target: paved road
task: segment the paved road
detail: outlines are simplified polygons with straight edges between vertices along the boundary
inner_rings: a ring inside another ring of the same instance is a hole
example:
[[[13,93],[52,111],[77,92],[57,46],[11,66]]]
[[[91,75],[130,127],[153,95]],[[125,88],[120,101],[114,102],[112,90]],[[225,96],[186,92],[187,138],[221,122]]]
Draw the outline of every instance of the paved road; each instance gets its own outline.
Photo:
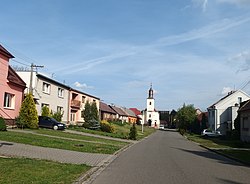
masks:
[[[148,138],[130,147],[127,151],[122,153],[101,173],[95,179],[92,183],[95,184],[172,184],[212,184],[216,183],[239,184],[250,184],[250,168],[200,147],[200,146],[185,139],[176,132],[166,131],[158,131]]]

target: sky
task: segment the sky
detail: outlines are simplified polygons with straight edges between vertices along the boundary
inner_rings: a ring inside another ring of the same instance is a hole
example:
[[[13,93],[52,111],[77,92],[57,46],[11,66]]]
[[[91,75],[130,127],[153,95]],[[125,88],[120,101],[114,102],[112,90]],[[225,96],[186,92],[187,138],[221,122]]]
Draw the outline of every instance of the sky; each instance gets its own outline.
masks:
[[[28,0],[0,0],[1,7],[0,16],[0,43],[16,57],[10,61],[10,66],[28,67],[33,63],[37,65],[44,65],[38,71],[47,75],[58,81],[77,89],[100,98],[104,103],[127,107],[135,107],[139,109],[145,109],[149,90],[151,83],[154,90],[155,106],[156,110],[176,110],[184,104],[193,104],[195,108],[199,108],[204,111],[211,105],[231,91],[241,89],[250,95],[250,0],[128,0],[124,1],[112,0],[42,0],[38,1]]]

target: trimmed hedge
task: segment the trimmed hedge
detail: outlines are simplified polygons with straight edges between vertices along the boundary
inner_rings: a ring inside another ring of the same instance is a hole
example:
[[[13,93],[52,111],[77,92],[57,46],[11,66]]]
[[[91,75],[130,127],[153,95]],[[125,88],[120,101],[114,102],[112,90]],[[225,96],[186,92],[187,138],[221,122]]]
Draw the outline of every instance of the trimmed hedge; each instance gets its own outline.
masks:
[[[0,118],[0,131],[6,131],[6,125],[4,120],[1,116]]]

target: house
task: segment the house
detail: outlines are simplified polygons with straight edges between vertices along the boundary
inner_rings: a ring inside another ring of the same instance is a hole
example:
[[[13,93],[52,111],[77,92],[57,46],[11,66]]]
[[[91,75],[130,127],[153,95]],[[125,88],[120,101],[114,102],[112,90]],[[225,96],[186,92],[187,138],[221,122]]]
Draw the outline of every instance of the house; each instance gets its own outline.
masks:
[[[250,99],[250,96],[244,92],[240,90],[236,90],[238,91],[233,91],[229,92],[226,96],[222,98],[218,101],[209,107],[208,108],[208,120],[209,126],[212,130],[216,130],[220,131],[223,135],[225,135],[227,131],[231,131],[234,127],[233,123],[235,119],[237,116],[237,112],[239,108],[240,103],[242,102]]]
[[[26,83],[28,87],[25,91],[25,93],[27,93],[31,92],[34,98],[38,115],[41,115],[43,106],[47,106],[53,113],[56,112],[61,112],[63,113],[62,122],[68,122],[69,118],[68,110],[69,108],[69,93],[70,87],[59,82],[43,74],[35,72],[33,72],[32,81],[30,85],[31,72],[29,71],[17,71],[17,73]]]
[[[136,116],[137,118],[137,124],[141,124],[142,122],[142,115],[141,111],[136,108],[130,108],[130,110],[132,110]]]
[[[128,122],[128,115],[119,107],[113,105],[109,106],[116,112],[116,120],[119,120],[123,122],[121,123],[125,122]]]
[[[82,114],[86,101],[92,102],[96,102],[97,108],[99,110],[99,98],[93,96],[72,88],[69,86],[59,82],[54,79],[43,74],[37,72],[33,72],[32,78],[30,71],[17,71],[18,75],[26,82],[29,87],[26,90],[27,93],[31,91],[34,97],[35,102],[38,113],[38,115],[41,115],[42,109],[43,106],[47,106],[53,112],[63,112],[62,122],[69,124],[83,123],[84,121]],[[31,83],[30,85],[30,81],[32,81]]]
[[[19,114],[20,109],[24,96],[24,91],[26,87],[25,83],[16,73],[9,65],[9,60],[15,57],[7,51],[1,44],[0,46],[0,89],[1,87],[0,94],[0,116],[4,118],[6,124],[9,125],[14,125],[14,120]]]
[[[247,101],[242,103],[242,104],[239,110],[238,111],[240,118],[240,135],[241,141],[248,142],[250,142],[250,100]]]
[[[99,98],[88,94],[78,90],[71,88],[70,87],[69,104],[69,111],[70,118],[68,122],[69,124],[73,124],[75,125],[84,123],[83,110],[84,112],[85,105],[87,101],[91,104],[91,103],[95,103],[98,110],[100,107],[100,100]]]
[[[100,119],[103,120],[112,121],[116,119],[116,112],[108,105],[106,103],[100,102]]]
[[[133,124],[137,122],[137,117],[135,113],[131,110],[127,108],[123,107],[122,109],[127,115],[128,119],[128,123],[129,123]]]

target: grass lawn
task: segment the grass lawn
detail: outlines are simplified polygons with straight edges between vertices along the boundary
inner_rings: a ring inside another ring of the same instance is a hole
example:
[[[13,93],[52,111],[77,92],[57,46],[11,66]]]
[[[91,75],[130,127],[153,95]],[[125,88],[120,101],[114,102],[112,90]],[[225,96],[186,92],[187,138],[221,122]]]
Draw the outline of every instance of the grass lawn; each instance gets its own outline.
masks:
[[[99,142],[107,144],[118,145],[124,146],[128,144],[127,143],[119,141],[106,139],[104,138],[98,138],[89,136],[74,134],[73,133],[69,133],[62,131],[57,131],[49,129],[44,129],[40,128],[37,130],[32,130],[32,131],[40,134],[56,136],[60,137],[76,139],[90,141]]]
[[[185,134],[189,140],[196,142],[204,146],[211,148],[250,148],[250,144],[244,143],[240,141],[236,140],[227,140],[220,138],[205,138],[200,135],[192,134],[193,135],[187,134]]]
[[[54,148],[69,150],[84,152],[94,153],[113,154],[124,146],[124,143],[119,144],[104,144],[98,143],[86,142],[79,140],[80,141],[74,140],[67,140],[59,138],[55,138],[47,137],[40,135],[36,135],[27,133],[17,132],[5,131],[7,132],[0,132],[0,140],[20,143],[38,146]]]
[[[250,151],[248,150],[234,150],[230,149],[231,148],[250,148],[250,144],[248,143],[244,143],[240,141],[236,140],[224,140],[221,138],[203,138],[202,136],[193,134],[194,135],[186,134],[185,134],[189,140],[196,142],[203,146],[213,149],[214,148],[222,148],[221,150],[216,150],[216,151],[229,156],[235,158],[244,162],[250,164]],[[229,148],[227,149],[222,149],[224,148]]]
[[[222,152],[221,153],[229,156],[240,160],[244,162],[249,164],[250,166],[250,151],[248,150],[218,150],[218,152]]]
[[[21,158],[0,158],[0,183],[9,183],[14,184],[27,183],[42,184],[49,183],[66,184],[70,184],[80,177],[81,174],[85,172],[91,168],[90,166],[82,165],[68,164],[64,164],[50,161],[40,160]]]
[[[123,125],[111,124],[113,125],[115,129],[114,133],[111,133],[103,132],[99,130],[92,130],[86,129],[82,127],[77,127],[77,126],[69,128],[69,129],[83,132],[100,135],[107,136],[111,137],[124,139],[128,139],[128,134],[129,136],[130,128],[133,126],[127,123]],[[145,132],[141,133],[141,125],[136,125],[137,130],[138,134],[138,135],[137,139],[139,140],[149,135],[154,132],[155,132],[155,129],[150,127],[146,126],[143,127],[144,131]]]

